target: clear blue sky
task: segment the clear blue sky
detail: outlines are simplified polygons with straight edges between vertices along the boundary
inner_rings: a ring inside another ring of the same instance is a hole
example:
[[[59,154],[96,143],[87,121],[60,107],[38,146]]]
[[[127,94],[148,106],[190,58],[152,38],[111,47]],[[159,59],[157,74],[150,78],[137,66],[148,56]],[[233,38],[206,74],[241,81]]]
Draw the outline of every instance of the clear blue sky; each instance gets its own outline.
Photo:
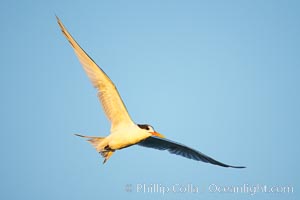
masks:
[[[0,2],[1,40],[1,77],[0,81],[1,99],[1,132],[0,199],[60,200],[67,199],[230,199],[299,199],[300,176],[299,172],[300,96],[300,4],[296,1],[176,1],[171,0],[161,1],[22,1],[13,0]],[[102,159],[90,145],[80,138],[74,137],[74,133],[104,136],[108,134],[110,126],[97,99],[96,94],[67,41],[61,33],[55,19],[55,14],[59,16],[73,36],[114,81],[133,119],[138,123],[148,123],[169,138],[188,145],[223,162],[234,165],[246,165],[246,170],[228,169],[186,159],[163,152],[139,147],[132,147],[116,153],[106,165],[102,165]],[[236,186],[243,185],[290,186],[294,188],[294,193],[260,193],[253,195],[242,193],[213,193],[208,188],[213,184],[220,186]],[[166,186],[194,184],[202,189],[198,193],[144,193],[136,191],[136,184],[158,184]],[[125,192],[125,184],[132,184],[133,192]]]

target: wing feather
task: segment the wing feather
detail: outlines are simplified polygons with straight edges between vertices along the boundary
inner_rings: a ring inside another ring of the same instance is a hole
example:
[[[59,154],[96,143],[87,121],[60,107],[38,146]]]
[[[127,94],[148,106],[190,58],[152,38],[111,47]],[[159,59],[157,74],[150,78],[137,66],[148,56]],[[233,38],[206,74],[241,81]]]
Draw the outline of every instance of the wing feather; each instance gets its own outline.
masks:
[[[151,136],[142,141],[143,142],[137,143],[141,146],[161,150],[166,150],[170,152],[172,154],[174,154],[198,161],[200,161],[224,167],[241,168],[245,168],[241,166],[233,166],[222,163],[200,152],[196,150],[179,143],[163,138],[152,136]]]
[[[98,91],[98,97],[102,105],[104,111],[106,115],[111,122],[112,130],[118,126],[122,123],[133,124],[133,123],[123,102],[115,85],[105,73],[93,60],[80,46],[73,38],[64,26],[57,16],[57,21],[65,37],[67,38],[74,50],[87,75],[91,81],[93,85]]]

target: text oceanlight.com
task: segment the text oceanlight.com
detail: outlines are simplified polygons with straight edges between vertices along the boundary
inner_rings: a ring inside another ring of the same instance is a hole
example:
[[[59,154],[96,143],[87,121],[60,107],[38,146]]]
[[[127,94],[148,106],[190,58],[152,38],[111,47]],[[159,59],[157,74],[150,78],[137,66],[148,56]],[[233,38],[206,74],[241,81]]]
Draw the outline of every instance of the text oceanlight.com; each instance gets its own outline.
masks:
[[[271,186],[263,184],[252,184],[230,185],[224,185],[212,183],[207,185],[198,185],[189,183],[187,184],[169,184],[171,185],[163,184],[145,184],[139,183],[134,185],[132,184],[127,184],[125,188],[126,192],[149,193],[158,193],[164,195],[170,193],[210,193],[214,194],[215,193],[219,194],[221,193],[244,194],[255,195],[259,193],[281,193],[290,194],[294,192],[293,186],[275,185]]]

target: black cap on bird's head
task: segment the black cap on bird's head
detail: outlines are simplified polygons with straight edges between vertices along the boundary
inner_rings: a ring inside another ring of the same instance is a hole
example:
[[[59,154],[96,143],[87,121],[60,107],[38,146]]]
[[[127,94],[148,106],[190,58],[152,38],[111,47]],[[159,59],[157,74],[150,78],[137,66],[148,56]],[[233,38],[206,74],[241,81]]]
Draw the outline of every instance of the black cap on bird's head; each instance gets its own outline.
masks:
[[[151,125],[145,124],[137,124],[139,128],[143,129],[147,131],[153,135],[154,136],[162,138],[165,138],[165,136],[155,131],[154,129]]]

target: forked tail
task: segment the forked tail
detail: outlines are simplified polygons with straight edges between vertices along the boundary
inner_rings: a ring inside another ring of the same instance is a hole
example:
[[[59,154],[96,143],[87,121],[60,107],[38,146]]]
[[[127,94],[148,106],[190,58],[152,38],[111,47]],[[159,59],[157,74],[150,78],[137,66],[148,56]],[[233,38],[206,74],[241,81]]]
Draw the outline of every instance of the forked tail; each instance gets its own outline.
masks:
[[[87,141],[91,143],[94,148],[105,158],[103,162],[103,164],[111,157],[115,150],[110,149],[106,143],[105,141],[105,137],[99,137],[87,136],[76,134],[74,135],[85,138],[89,138],[88,139]]]

